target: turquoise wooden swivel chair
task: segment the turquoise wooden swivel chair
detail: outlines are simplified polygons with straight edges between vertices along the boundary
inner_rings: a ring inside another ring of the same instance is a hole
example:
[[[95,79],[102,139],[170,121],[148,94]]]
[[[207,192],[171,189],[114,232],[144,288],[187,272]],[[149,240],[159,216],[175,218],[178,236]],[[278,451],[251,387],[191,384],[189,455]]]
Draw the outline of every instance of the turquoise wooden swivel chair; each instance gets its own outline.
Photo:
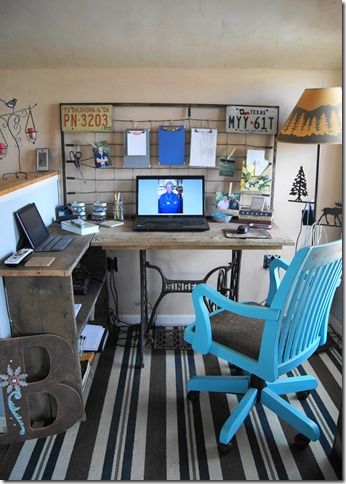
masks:
[[[320,431],[316,423],[279,396],[288,393],[297,393],[300,398],[307,397],[310,390],[315,389],[318,383],[314,377],[309,375],[279,378],[308,359],[320,345],[326,343],[329,313],[335,291],[341,280],[342,262],[342,241],[334,242],[318,246],[300,248],[295,255],[290,264],[277,257],[270,265],[270,280],[268,296],[264,306],[240,303],[230,300],[208,285],[202,284],[197,285],[192,294],[196,320],[185,329],[184,339],[192,345],[193,350],[205,354],[209,353],[225,360],[243,370],[243,376],[194,376],[187,382],[188,398],[194,399],[200,391],[223,392],[244,395],[222,427],[219,438],[220,449],[227,450],[230,446],[231,440],[256,403],[260,402],[294,427],[299,433],[296,437],[296,443],[305,446],[311,441],[319,439]],[[215,310],[209,313],[206,304],[210,307],[210,302],[214,303]],[[280,279],[279,269],[285,269],[284,276]]]

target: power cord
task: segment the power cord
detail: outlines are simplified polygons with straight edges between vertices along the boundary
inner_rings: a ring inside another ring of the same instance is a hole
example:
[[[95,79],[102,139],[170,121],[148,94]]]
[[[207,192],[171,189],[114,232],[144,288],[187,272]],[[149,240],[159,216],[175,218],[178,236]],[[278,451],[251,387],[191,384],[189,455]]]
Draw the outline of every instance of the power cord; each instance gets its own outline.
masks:
[[[139,324],[131,324],[119,318],[119,314],[118,295],[116,287],[115,278],[115,271],[113,267],[108,271],[109,277],[109,285],[110,291],[113,299],[114,305],[114,309],[108,306],[108,323],[111,328],[117,328],[119,332],[119,335],[117,339],[117,346],[123,347],[127,347],[136,348],[139,334]],[[133,335],[134,339],[134,343],[130,345],[126,344],[127,337],[129,328],[134,328],[134,333]]]
[[[322,242],[321,241],[323,235],[325,240],[327,243],[328,241],[327,233],[324,227],[317,222],[316,222],[312,225],[311,230],[311,245],[318,245]]]
[[[298,249],[298,245],[299,239],[301,235],[303,227],[304,214],[305,214],[308,203],[306,203],[304,209],[303,208],[301,219],[299,233],[298,233],[295,245],[295,251],[296,253]]]
[[[305,238],[302,246],[310,245],[308,246],[320,245],[323,236],[326,242],[328,242],[327,234],[325,228],[317,222],[315,222],[311,225],[310,234],[307,229],[305,233]],[[303,210],[302,209],[302,214],[299,232],[296,240],[295,247],[295,253],[298,249],[298,243],[302,232],[304,219],[308,221],[310,218],[311,210],[311,206],[309,202],[307,202]]]

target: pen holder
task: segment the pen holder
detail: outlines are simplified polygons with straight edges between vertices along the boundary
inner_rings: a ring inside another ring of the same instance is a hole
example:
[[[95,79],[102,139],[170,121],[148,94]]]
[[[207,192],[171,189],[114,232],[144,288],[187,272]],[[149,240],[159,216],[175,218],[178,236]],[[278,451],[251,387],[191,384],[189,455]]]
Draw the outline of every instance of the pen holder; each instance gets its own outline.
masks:
[[[124,219],[123,205],[122,200],[119,193],[119,195],[118,198],[115,198],[114,203],[114,209],[113,211],[114,219],[119,221],[123,221]]]

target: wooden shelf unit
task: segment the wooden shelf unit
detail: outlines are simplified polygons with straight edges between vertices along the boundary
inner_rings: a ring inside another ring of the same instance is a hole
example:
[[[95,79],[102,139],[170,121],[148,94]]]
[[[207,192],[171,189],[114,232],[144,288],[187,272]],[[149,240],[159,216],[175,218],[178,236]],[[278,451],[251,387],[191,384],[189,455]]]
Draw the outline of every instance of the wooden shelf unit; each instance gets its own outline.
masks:
[[[18,267],[11,267],[0,263],[0,275],[3,276],[12,330],[12,336],[22,336],[42,334],[54,334],[62,337],[68,341],[73,349],[74,368],[65,383],[74,388],[85,402],[85,396],[82,391],[78,341],[81,331],[94,312],[95,306],[105,282],[106,276],[106,252],[99,247],[90,247],[93,235],[82,236],[76,235],[73,240],[62,252],[34,253],[30,258],[51,256],[56,257],[50,267],[25,267],[25,262]],[[43,378],[49,373],[49,365],[46,353],[39,348],[25,356],[25,366],[22,370],[28,374],[28,381],[35,381]],[[48,421],[54,418],[54,402],[46,395],[43,399],[38,396],[33,402],[30,414],[32,421]],[[79,262],[91,275],[91,284],[87,295],[74,295],[73,286],[73,271]],[[53,224],[50,228],[50,233],[68,235]],[[82,304],[80,311],[76,317],[74,306],[77,302]]]

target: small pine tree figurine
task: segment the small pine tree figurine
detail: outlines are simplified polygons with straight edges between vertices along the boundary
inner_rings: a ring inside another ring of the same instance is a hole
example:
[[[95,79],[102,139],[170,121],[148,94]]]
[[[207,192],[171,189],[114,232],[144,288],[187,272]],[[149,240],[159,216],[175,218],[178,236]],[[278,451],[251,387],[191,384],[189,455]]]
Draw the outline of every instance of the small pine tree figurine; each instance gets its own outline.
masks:
[[[297,195],[297,197],[295,201],[300,202],[302,202],[301,197],[304,196],[308,196],[308,193],[306,187],[307,186],[306,181],[305,174],[302,166],[301,166],[297,175],[295,179],[294,180],[293,185],[289,194],[292,195]]]

